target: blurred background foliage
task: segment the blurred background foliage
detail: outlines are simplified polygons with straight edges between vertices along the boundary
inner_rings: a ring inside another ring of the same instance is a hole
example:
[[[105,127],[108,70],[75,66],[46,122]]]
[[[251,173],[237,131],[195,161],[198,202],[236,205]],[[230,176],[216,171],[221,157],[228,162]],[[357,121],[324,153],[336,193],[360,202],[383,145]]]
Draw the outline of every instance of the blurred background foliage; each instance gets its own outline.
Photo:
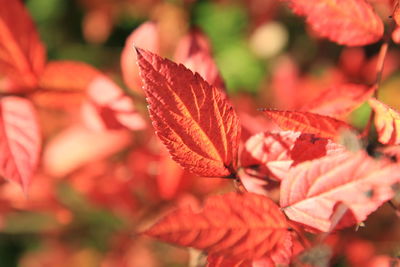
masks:
[[[258,56],[250,47],[249,39],[253,25],[248,11],[243,1],[195,1],[191,5],[186,1],[74,1],[52,0],[27,0],[26,4],[38,27],[41,37],[47,46],[49,58],[54,60],[69,59],[84,61],[102,69],[108,69],[118,66],[120,53],[127,37],[136,27],[146,20],[151,19],[157,20],[160,13],[169,12],[174,9],[178,9],[179,15],[188,17],[187,23],[200,27],[208,36],[211,40],[216,60],[230,91],[234,92],[239,91],[256,92],[265,74],[266,60]],[[276,34],[270,36],[275,39],[278,34],[285,35],[275,50],[280,50],[288,44],[287,35],[287,28],[280,25]],[[302,46],[308,45],[309,40],[296,40],[296,42],[303,42]],[[267,57],[274,56],[280,51],[273,51]],[[295,38],[307,38],[303,30],[303,35]]]
[[[296,62],[297,74],[285,74],[286,83],[304,84],[307,88],[320,88],[335,80],[337,71],[348,63],[343,57],[344,48],[327,41],[315,38],[299,17],[295,16],[275,0],[229,0],[223,1],[199,0],[26,0],[25,3],[36,24],[41,37],[47,48],[49,60],[74,60],[86,62],[104,71],[120,82],[120,55],[126,39],[133,30],[147,20],[161,21],[164,28],[164,51],[170,58],[177,39],[190,27],[199,27],[210,39],[215,59],[225,81],[229,93],[235,103],[245,110],[266,107],[285,107],[273,93],[279,66]],[[156,213],[166,210],[158,205],[159,199],[153,200],[140,190],[135,193],[140,196],[134,207],[148,207],[137,211],[133,217],[123,218],[105,206],[98,205],[74,187],[72,182],[65,181],[55,184],[52,195],[63,208],[52,214],[38,210],[24,210],[17,205],[1,220],[2,228],[0,235],[0,266],[29,266],[113,266],[121,255],[130,260],[132,266],[186,266],[190,256],[185,250],[156,242],[138,236],[131,230],[136,220],[145,216],[154,217]],[[380,93],[382,101],[396,108],[400,109],[400,77],[397,66],[398,49],[394,46],[386,67],[393,70],[384,79]],[[366,104],[352,113],[351,122],[360,129],[366,123],[370,110]],[[379,49],[379,45],[372,45],[361,49],[367,59],[373,58]],[[349,80],[369,84],[372,71],[362,75],[357,74]],[[216,184],[209,192],[226,191],[229,185],[209,180],[205,183]],[[386,209],[382,212],[389,222],[393,216]],[[346,266],[346,259],[340,259],[336,266]],[[367,238],[370,234],[360,229],[361,234]],[[246,106],[246,99],[251,99],[250,107]],[[377,227],[394,228],[393,224]]]

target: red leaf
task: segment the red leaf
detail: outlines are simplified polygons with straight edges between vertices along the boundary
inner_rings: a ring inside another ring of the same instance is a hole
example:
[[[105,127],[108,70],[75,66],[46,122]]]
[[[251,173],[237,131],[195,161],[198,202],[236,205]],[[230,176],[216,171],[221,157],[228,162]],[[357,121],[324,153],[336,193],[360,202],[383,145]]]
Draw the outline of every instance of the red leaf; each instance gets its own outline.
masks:
[[[137,92],[142,93],[142,83],[139,74],[139,70],[137,64],[136,65],[137,57],[135,51],[133,50],[134,46],[142,48],[150,51],[155,53],[159,53],[159,43],[158,28],[156,23],[152,22],[146,22],[139,27],[131,33],[127,39],[123,50],[121,56],[121,68],[124,81],[127,86],[131,89]]]
[[[150,114],[157,134],[168,149],[174,160],[193,173],[203,176],[210,176],[217,177],[230,176],[236,170],[238,144],[240,137],[240,130],[237,116],[231,105],[218,88],[211,86],[198,75],[193,73],[182,65],[178,65],[168,60],[141,49],[137,49],[139,66],[144,83],[144,87],[149,105]]]
[[[245,145],[244,149],[241,155],[241,163],[242,167],[253,167],[257,166],[257,170],[261,173],[273,179],[281,180],[285,178],[290,168],[293,164],[298,164],[304,161],[311,160],[335,153],[344,152],[344,147],[331,141],[331,140],[317,137],[312,134],[303,134],[299,132],[287,131],[276,132],[268,132],[260,133],[249,138]]]
[[[375,126],[378,133],[380,143],[384,144],[396,145],[400,144],[400,113],[374,98],[371,98],[369,101],[370,106],[371,106],[375,113]]]
[[[0,173],[4,178],[19,183],[26,193],[29,185],[29,184],[36,167],[38,160],[41,144],[41,140],[38,123],[35,110],[31,102],[25,99],[17,97],[5,97],[0,100],[0,151]]]
[[[347,114],[360,105],[370,97],[371,97],[376,88],[372,87],[369,88],[363,85],[351,84],[344,84],[328,88],[325,90],[316,98],[307,105],[303,106],[302,110],[314,113],[317,113],[321,115],[338,116]]]
[[[324,138],[335,139],[339,135],[341,131],[346,130],[350,130],[353,128],[351,126],[344,122],[330,117],[307,112],[295,111],[284,111],[268,109],[264,109],[263,111],[265,115],[275,122],[280,128],[287,130],[298,131],[298,132],[314,134],[317,136]]]
[[[102,75],[93,80],[88,87],[88,93],[89,101],[85,103],[82,108],[83,117],[87,126],[94,130],[115,129],[120,129],[125,127],[132,130],[139,130],[145,127],[145,121],[135,108],[131,98],[122,91],[122,89],[106,76]]]
[[[290,6],[296,14],[306,16],[307,22],[311,26],[313,30],[321,36],[343,45],[354,46],[361,46],[376,42],[383,37],[384,27],[382,21],[379,17],[373,10],[369,3],[364,0],[319,0],[315,1],[303,0],[288,0]]]
[[[20,86],[20,87],[29,88],[35,87],[37,83],[37,77],[44,67],[46,59],[44,46],[41,42],[38,34],[31,18],[25,9],[20,0],[0,0],[0,73],[4,74]]]
[[[210,197],[207,200],[201,212],[195,212],[189,208],[176,210],[165,217],[150,229],[144,233],[170,243],[185,246],[190,246],[199,249],[205,250],[211,256],[222,256],[237,260],[250,260],[268,257],[280,262],[282,253],[288,255],[287,262],[290,258],[291,244],[291,240],[288,241],[289,234],[285,217],[273,201],[263,196],[248,193],[244,194],[231,193],[226,195]]]
[[[355,154],[349,152],[325,157],[316,160],[303,163],[291,169],[287,178],[281,183],[281,196],[280,203],[286,215],[292,220],[322,231],[331,231],[338,223],[347,226],[364,221],[368,215],[394,196],[394,186],[400,182],[400,166],[386,161],[378,161],[371,158],[362,151]],[[342,213],[338,211],[342,208]]]
[[[223,80],[220,75],[219,71],[216,64],[213,59],[210,46],[209,41],[199,30],[192,30],[191,32],[182,38],[178,44],[174,58],[177,63],[181,63],[191,70],[200,74],[200,76],[210,84],[222,89],[225,88]]]

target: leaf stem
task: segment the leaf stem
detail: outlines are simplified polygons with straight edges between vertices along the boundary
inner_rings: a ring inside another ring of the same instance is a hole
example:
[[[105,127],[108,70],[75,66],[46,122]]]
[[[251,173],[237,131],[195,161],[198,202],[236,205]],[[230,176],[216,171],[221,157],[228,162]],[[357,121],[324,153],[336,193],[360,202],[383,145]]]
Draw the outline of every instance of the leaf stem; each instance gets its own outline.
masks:
[[[378,58],[376,68],[376,78],[374,84],[371,86],[375,87],[374,94],[373,96],[378,99],[378,95],[381,82],[384,68],[384,64],[389,46],[389,41],[387,37],[385,37],[385,41],[384,42],[381,46],[378,56]],[[367,124],[361,134],[361,137],[364,138],[368,137],[370,133],[370,131],[375,115],[374,111],[372,110]]]

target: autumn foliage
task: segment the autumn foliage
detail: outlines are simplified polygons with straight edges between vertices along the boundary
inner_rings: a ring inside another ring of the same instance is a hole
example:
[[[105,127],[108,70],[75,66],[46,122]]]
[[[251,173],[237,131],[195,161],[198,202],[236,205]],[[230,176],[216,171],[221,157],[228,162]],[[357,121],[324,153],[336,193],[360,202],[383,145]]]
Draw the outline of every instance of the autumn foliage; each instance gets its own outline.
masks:
[[[85,61],[54,56],[54,46],[47,49],[27,8],[21,0],[0,0],[0,174],[3,179],[0,188],[0,262],[10,260],[8,255],[2,260],[2,245],[8,247],[17,234],[38,240],[40,249],[23,248],[12,264],[26,266],[200,266],[218,267],[239,266],[400,266],[400,227],[400,114],[399,87],[400,54],[397,46],[400,16],[398,1],[349,0],[296,0],[278,1],[256,0],[238,1],[246,13],[249,24],[246,35],[236,29],[242,27],[233,19],[233,34],[215,33],[213,28],[222,9],[237,5],[231,1],[178,1],[174,4],[155,1],[77,1],[85,10],[82,26],[84,39],[99,46],[112,36],[113,29],[132,7],[132,17],[141,14],[141,22],[130,28],[124,44],[120,43],[118,63],[108,61],[100,70]],[[229,20],[221,22],[221,28],[228,30]],[[286,39],[302,30],[301,38]],[[260,77],[256,86],[248,78],[255,78]],[[174,245],[163,245],[156,239]]]

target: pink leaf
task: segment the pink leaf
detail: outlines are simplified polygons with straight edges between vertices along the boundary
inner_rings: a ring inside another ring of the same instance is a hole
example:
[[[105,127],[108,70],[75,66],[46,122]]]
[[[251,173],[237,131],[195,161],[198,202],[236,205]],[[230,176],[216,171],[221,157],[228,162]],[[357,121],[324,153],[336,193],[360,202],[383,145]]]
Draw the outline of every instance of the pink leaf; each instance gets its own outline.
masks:
[[[37,166],[41,144],[41,140],[38,121],[37,122],[36,112],[31,102],[25,99],[17,97],[5,97],[0,100],[0,161],[0,173],[4,178],[19,183],[25,192],[27,192],[29,184]]]
[[[325,157],[300,164],[290,170],[288,176],[281,184],[281,195],[280,204],[287,216],[292,220],[322,231],[330,231],[339,226],[347,226],[364,221],[368,215],[395,195],[395,187],[400,181],[400,166],[385,160],[373,160],[365,152],[361,151],[355,154],[348,152]]]
[[[93,132],[80,125],[74,125],[66,129],[56,136],[46,145],[43,157],[43,162],[44,168],[50,175],[62,177],[82,166],[90,162],[105,158],[121,150],[127,146],[132,142],[132,137],[128,131],[124,130]]]

